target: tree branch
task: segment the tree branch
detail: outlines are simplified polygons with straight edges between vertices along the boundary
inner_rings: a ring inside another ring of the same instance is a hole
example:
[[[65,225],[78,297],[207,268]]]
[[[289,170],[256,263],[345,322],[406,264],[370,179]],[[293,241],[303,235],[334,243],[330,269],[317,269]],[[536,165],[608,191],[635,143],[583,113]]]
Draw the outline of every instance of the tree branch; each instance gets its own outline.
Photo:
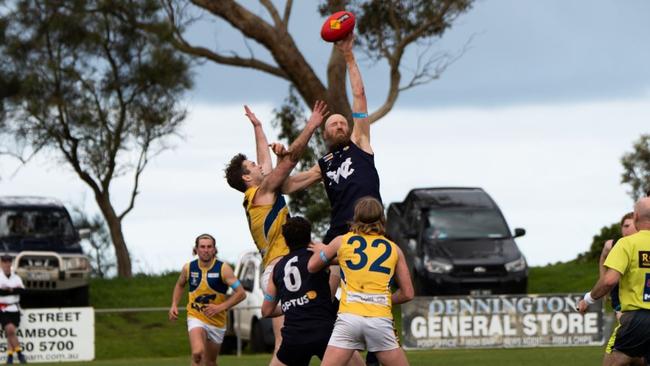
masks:
[[[292,5],[293,1],[291,0],[287,0],[285,6],[283,18],[283,23],[286,29],[287,28],[288,30],[288,24],[292,8]]]
[[[139,182],[140,176],[146,166],[148,162],[147,153],[150,143],[149,136],[147,136],[142,147],[134,175],[134,183],[129,202],[129,204],[125,210],[117,216],[120,221],[134,208],[135,199],[138,194]]]
[[[273,20],[276,27],[277,28],[278,28],[282,27],[284,23],[283,22],[279,15],[279,14],[277,10],[270,0],[260,0],[260,2],[267,10],[271,16]]]

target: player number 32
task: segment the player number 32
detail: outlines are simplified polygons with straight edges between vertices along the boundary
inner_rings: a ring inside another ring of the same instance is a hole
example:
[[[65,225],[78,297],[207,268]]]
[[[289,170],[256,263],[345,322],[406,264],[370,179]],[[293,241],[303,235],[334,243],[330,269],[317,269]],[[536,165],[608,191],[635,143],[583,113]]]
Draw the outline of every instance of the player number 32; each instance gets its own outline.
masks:
[[[359,270],[365,267],[368,263],[368,257],[364,250],[367,248],[367,242],[363,236],[351,236],[346,243],[349,245],[359,244],[359,246],[354,248],[354,254],[358,255],[358,260],[355,264],[352,260],[346,260],[345,262],[347,267],[352,270]],[[377,248],[375,247],[383,246],[384,252],[376,259],[372,262],[368,270],[372,272],[378,272],[386,274],[390,274],[390,268],[382,266],[382,265],[390,256],[392,252],[392,247],[385,239],[376,239],[371,242],[371,247]]]

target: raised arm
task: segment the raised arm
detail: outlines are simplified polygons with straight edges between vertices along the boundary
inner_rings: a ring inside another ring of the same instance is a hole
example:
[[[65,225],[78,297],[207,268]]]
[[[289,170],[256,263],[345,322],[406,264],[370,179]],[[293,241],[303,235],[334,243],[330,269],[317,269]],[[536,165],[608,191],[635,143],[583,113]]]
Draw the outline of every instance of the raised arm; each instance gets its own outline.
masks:
[[[178,303],[182,296],[185,285],[187,282],[187,263],[182,269],[178,279],[174,286],[171,306],[169,312],[169,320],[178,320]]]
[[[321,101],[317,101],[312,112],[312,114],[305,127],[297,138],[291,144],[286,154],[279,158],[277,165],[268,176],[265,177],[259,188],[257,195],[270,193],[275,194],[281,187],[297,163],[304,150],[304,149],[312,135],[321,124],[324,118],[328,113],[326,104]]]
[[[339,236],[334,239],[327,245],[320,243],[313,243],[309,245],[309,250],[313,252],[308,263],[308,270],[310,273],[314,273],[318,272],[324,268],[329,265],[336,256],[342,240],[342,236]]]
[[[363,81],[353,52],[354,38],[353,32],[347,38],[336,43],[337,50],[343,55],[347,66],[353,98],[352,108],[354,125],[351,136],[351,140],[364,151],[371,154],[373,153],[370,143],[370,125],[368,117],[367,102]]]
[[[393,304],[401,304],[409,301],[413,299],[414,295],[414,290],[412,282],[406,262],[403,253],[399,247],[395,247],[397,250],[398,255],[398,259],[395,271],[395,279],[397,284],[399,288],[393,293],[391,298]]]
[[[318,163],[311,168],[309,170],[292,175],[287,178],[284,182],[281,189],[283,194],[289,194],[306,189],[313,184],[321,180],[321,171]]]
[[[272,162],[271,155],[269,149],[268,141],[263,130],[261,123],[247,105],[244,106],[245,114],[253,125],[255,137],[256,146],[257,164],[261,166],[263,174],[265,175],[269,174],[272,170]]]
[[[243,288],[240,284],[231,267],[227,263],[223,263],[221,271],[221,275],[224,282],[234,290],[233,294],[220,304],[209,304],[203,311],[206,316],[211,317],[223,311],[226,311],[238,304],[246,298],[246,294]]]
[[[604,263],[608,255],[612,248],[613,244],[613,239],[612,241],[611,239],[606,241],[601,252],[601,254],[599,260],[599,276],[603,276],[607,269],[604,265]]]

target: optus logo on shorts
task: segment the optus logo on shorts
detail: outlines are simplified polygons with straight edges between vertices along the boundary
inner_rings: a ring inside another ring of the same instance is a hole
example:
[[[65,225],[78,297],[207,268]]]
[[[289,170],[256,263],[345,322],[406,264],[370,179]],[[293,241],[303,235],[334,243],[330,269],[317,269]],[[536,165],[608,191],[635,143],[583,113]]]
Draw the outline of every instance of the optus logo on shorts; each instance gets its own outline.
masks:
[[[639,258],[639,268],[650,268],[650,251],[640,251],[638,252]]]

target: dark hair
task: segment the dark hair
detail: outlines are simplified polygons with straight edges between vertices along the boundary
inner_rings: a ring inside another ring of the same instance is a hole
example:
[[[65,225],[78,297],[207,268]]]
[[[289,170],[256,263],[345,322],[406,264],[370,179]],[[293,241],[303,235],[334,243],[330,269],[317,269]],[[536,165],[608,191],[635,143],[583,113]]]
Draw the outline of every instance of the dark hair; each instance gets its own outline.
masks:
[[[350,226],[350,231],[357,233],[383,235],[385,232],[385,221],[384,209],[381,202],[375,198],[367,196],[358,200],[356,204],[355,204],[353,221]]]
[[[620,222],[620,226],[622,227],[623,226],[625,221],[629,219],[633,219],[633,212],[627,212],[622,218]]]
[[[307,247],[311,240],[311,223],[306,219],[299,216],[287,218],[286,223],[282,227],[282,233],[288,246],[291,251],[302,248]]]
[[[243,179],[243,175],[251,173],[243,166],[243,162],[248,159],[245,154],[239,153],[232,158],[230,162],[225,169],[225,176],[229,185],[233,188],[241,192],[246,192],[247,187]]]

